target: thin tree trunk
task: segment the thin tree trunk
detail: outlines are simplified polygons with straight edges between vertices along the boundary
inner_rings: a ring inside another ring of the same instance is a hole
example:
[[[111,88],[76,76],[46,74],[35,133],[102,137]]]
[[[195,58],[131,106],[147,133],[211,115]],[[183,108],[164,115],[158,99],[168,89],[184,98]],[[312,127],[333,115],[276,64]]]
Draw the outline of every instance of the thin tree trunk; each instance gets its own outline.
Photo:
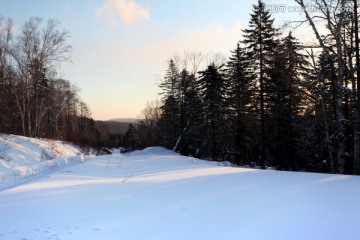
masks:
[[[330,142],[330,133],[328,124],[327,120],[326,107],[324,95],[324,90],[322,86],[321,89],[321,99],[320,97],[322,113],[324,123],[324,127],[326,140],[326,144],[325,144],[329,157],[329,159],[332,173],[333,172],[335,172],[335,166],[333,154],[333,149]],[[318,72],[316,68],[315,57],[313,51],[313,49],[311,49],[311,54],[310,54],[312,61],[313,67],[316,73],[317,72]],[[317,74],[318,82],[320,84],[321,84],[320,81],[319,74]]]
[[[179,136],[175,145],[173,148],[173,151],[176,152],[179,146],[183,136],[186,132],[191,121],[191,119],[189,119],[186,125],[183,130],[182,134]]]
[[[22,129],[22,133],[25,137],[26,133],[25,114],[25,100],[23,99],[19,99],[19,93],[14,92],[14,94],[16,105],[18,109],[20,117],[21,125]],[[20,87],[18,86],[18,88],[22,88]]]
[[[339,139],[337,153],[338,167],[337,172],[343,174],[345,171],[345,149],[346,137],[345,121],[344,110],[342,105],[343,101],[343,92],[341,88],[343,86],[343,82],[345,74],[345,67],[343,55],[342,32],[344,16],[345,16],[345,0],[341,0],[341,11],[339,21],[337,24],[336,31],[337,56],[338,58],[338,75],[336,78],[336,83],[335,87],[336,97],[335,99],[336,103],[336,108],[338,125]]]
[[[263,55],[262,30],[262,26],[260,26],[259,40],[260,50],[260,54],[259,58],[260,62],[260,163],[263,169],[265,169],[266,160],[265,157],[265,120],[264,91],[264,62]],[[259,20],[262,24],[262,19]],[[260,19],[261,15],[260,13]]]

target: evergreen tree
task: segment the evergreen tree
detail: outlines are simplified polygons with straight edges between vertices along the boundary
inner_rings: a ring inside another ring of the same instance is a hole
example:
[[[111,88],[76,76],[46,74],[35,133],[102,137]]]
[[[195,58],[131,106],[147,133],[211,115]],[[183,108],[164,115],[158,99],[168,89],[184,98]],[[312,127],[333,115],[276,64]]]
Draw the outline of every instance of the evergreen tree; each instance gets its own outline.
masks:
[[[187,113],[187,105],[189,104],[188,93],[189,90],[194,81],[194,79],[192,75],[190,75],[186,69],[182,69],[184,70],[180,73],[179,80],[179,100],[180,120],[180,128],[183,129],[186,127],[188,120],[189,122],[189,117]]]
[[[179,72],[176,66],[174,61],[172,59],[169,61],[169,65],[164,78],[160,85],[159,85],[162,90],[161,96],[162,95],[164,95],[163,99],[169,96],[174,96],[174,97],[178,94],[179,80]]]
[[[203,116],[204,142],[205,150],[214,161],[219,160],[219,157],[224,153],[226,146],[225,141],[226,143],[226,122],[227,108],[228,108],[226,99],[227,91],[226,77],[222,69],[223,66],[216,67],[213,63],[207,67],[206,70],[199,72],[200,76],[198,83],[200,93],[203,103]]]
[[[232,54],[227,64],[227,75],[229,83],[228,101],[231,119],[232,141],[232,156],[234,163],[239,164],[250,163],[251,159],[250,154],[249,137],[250,126],[253,121],[251,121],[253,110],[251,106],[253,96],[254,84],[254,75],[251,71],[250,62],[247,57],[245,49],[240,46],[238,42],[237,48],[231,52]]]
[[[160,124],[159,126],[160,130],[161,139],[165,146],[169,148],[173,148],[180,133],[181,132],[179,122],[180,124],[180,105],[179,82],[180,80],[178,70],[173,60],[170,60],[168,69],[165,76],[163,81],[160,84],[160,88],[162,88],[162,96],[163,94],[162,102]]]
[[[270,120],[272,134],[269,134],[272,143],[270,147],[274,162],[280,169],[288,169],[295,166],[296,152],[299,146],[298,132],[303,129],[298,129],[300,122],[300,114],[304,111],[304,107],[307,103],[305,79],[308,73],[308,62],[305,56],[301,53],[302,47],[290,33],[281,42],[274,53],[272,67],[269,71],[270,78],[268,82],[268,96],[270,115]]]
[[[176,99],[174,95],[169,95],[164,101],[162,106],[160,108],[162,112],[161,115],[159,122],[160,134],[161,140],[165,147],[172,149],[175,144],[177,139],[180,134],[179,119],[180,119],[179,114],[178,99]]]
[[[195,76],[184,69],[180,74],[180,124],[182,132],[174,148],[175,151],[179,150],[182,154],[187,155],[191,155],[195,156],[199,154],[199,149],[200,135],[199,136],[200,129],[202,108],[202,104],[196,86],[196,81]]]
[[[252,62],[253,69],[257,76],[257,84],[258,88],[257,92],[258,102],[258,106],[260,113],[259,120],[260,118],[260,140],[259,144],[260,150],[260,156],[259,156],[262,167],[265,167],[266,161],[266,152],[265,148],[266,144],[265,133],[265,125],[266,115],[268,111],[268,89],[267,87],[269,78],[268,71],[271,67],[272,54],[277,44],[276,38],[277,36],[277,31],[273,26],[274,19],[271,19],[271,15],[267,9],[266,11],[265,4],[259,0],[257,5],[253,5],[253,12],[249,24],[249,29],[244,30],[244,43],[246,44],[248,51],[248,57]]]
[[[139,141],[137,139],[136,134],[136,130],[132,123],[130,124],[128,128],[123,137],[123,143],[124,147],[125,147],[132,150],[137,149],[139,146]]]

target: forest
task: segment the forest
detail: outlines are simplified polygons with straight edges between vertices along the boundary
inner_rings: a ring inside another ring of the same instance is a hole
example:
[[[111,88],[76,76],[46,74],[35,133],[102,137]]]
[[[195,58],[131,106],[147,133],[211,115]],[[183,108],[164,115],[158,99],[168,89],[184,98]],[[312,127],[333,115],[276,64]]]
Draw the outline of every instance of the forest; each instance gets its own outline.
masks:
[[[290,23],[292,31],[276,28],[270,7],[261,1],[254,3],[247,29],[241,29],[243,37],[233,49],[229,49],[230,57],[225,57],[215,54],[211,56],[197,52],[187,51],[170,59],[165,73],[159,85],[159,94],[162,100],[148,102],[141,114],[139,123],[131,124],[123,135],[111,135],[106,126],[96,127],[88,106],[78,95],[79,89],[69,81],[57,77],[61,63],[70,59],[71,47],[66,43],[70,32],[58,30],[59,24],[56,20],[49,20],[44,27],[41,18],[32,18],[24,24],[19,34],[14,36],[11,20],[0,20],[0,132],[29,136],[62,139],[90,145],[121,146],[131,150],[160,145],[185,155],[216,161],[228,161],[235,165],[283,170],[349,174],[360,175],[360,86],[358,8],[357,1],[329,0],[310,1],[319,11],[310,11],[305,0],[293,0],[303,11],[304,19]],[[299,25],[307,25],[316,38],[316,43],[309,45],[294,37]],[[321,29],[324,25],[327,31],[324,35]]]
[[[318,11],[310,12],[304,0],[296,0],[297,5],[303,10],[305,19],[290,24],[298,25],[307,24],[315,36],[318,43],[309,46],[296,39],[293,33],[274,28],[274,19],[270,11],[274,6],[269,7],[259,0],[253,7],[248,26],[243,32],[243,37],[231,52],[231,56],[227,59],[215,55],[209,58],[199,52],[186,52],[181,56],[176,56],[168,61],[168,68],[160,84],[161,102],[150,102],[143,112],[143,119],[147,120],[147,125],[151,130],[150,139],[155,139],[160,144],[183,154],[215,161],[229,161],[236,165],[266,168],[270,167],[282,170],[303,171],[348,174],[360,174],[360,91],[358,8],[357,1],[311,1]],[[325,22],[328,34],[324,35],[320,32],[321,26]]]

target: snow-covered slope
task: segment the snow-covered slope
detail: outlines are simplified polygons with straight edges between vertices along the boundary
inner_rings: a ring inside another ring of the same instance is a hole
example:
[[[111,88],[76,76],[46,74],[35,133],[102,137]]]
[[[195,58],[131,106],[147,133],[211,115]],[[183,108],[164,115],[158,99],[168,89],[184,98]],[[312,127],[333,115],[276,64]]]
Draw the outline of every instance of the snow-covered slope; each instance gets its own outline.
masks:
[[[74,163],[84,159],[80,149],[71,144],[60,141],[41,139],[30,138],[22,136],[0,134],[0,190],[20,184],[29,180],[33,177],[45,174],[61,166]]]
[[[127,155],[118,154],[96,157],[86,162],[63,169],[21,186],[0,192],[0,239],[61,239],[114,240],[165,239],[210,240],[227,239],[305,240],[339,239],[356,240],[360,239],[360,177],[351,176],[269,171],[219,166],[218,164],[180,156],[162,148],[150,148]]]

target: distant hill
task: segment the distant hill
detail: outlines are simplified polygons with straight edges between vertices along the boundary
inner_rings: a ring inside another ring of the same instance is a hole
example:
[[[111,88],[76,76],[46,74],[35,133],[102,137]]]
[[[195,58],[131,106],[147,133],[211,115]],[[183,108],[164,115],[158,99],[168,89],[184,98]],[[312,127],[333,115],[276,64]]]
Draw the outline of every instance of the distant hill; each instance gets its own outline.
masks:
[[[110,122],[114,122],[129,123],[137,123],[141,120],[137,118],[117,118],[108,120],[106,121]]]
[[[95,125],[98,129],[102,127],[102,126],[106,126],[109,130],[109,133],[112,134],[119,134],[124,135],[128,129],[130,124],[136,125],[140,120],[139,119],[123,118],[119,118],[118,121],[116,119],[105,121],[95,121]]]

